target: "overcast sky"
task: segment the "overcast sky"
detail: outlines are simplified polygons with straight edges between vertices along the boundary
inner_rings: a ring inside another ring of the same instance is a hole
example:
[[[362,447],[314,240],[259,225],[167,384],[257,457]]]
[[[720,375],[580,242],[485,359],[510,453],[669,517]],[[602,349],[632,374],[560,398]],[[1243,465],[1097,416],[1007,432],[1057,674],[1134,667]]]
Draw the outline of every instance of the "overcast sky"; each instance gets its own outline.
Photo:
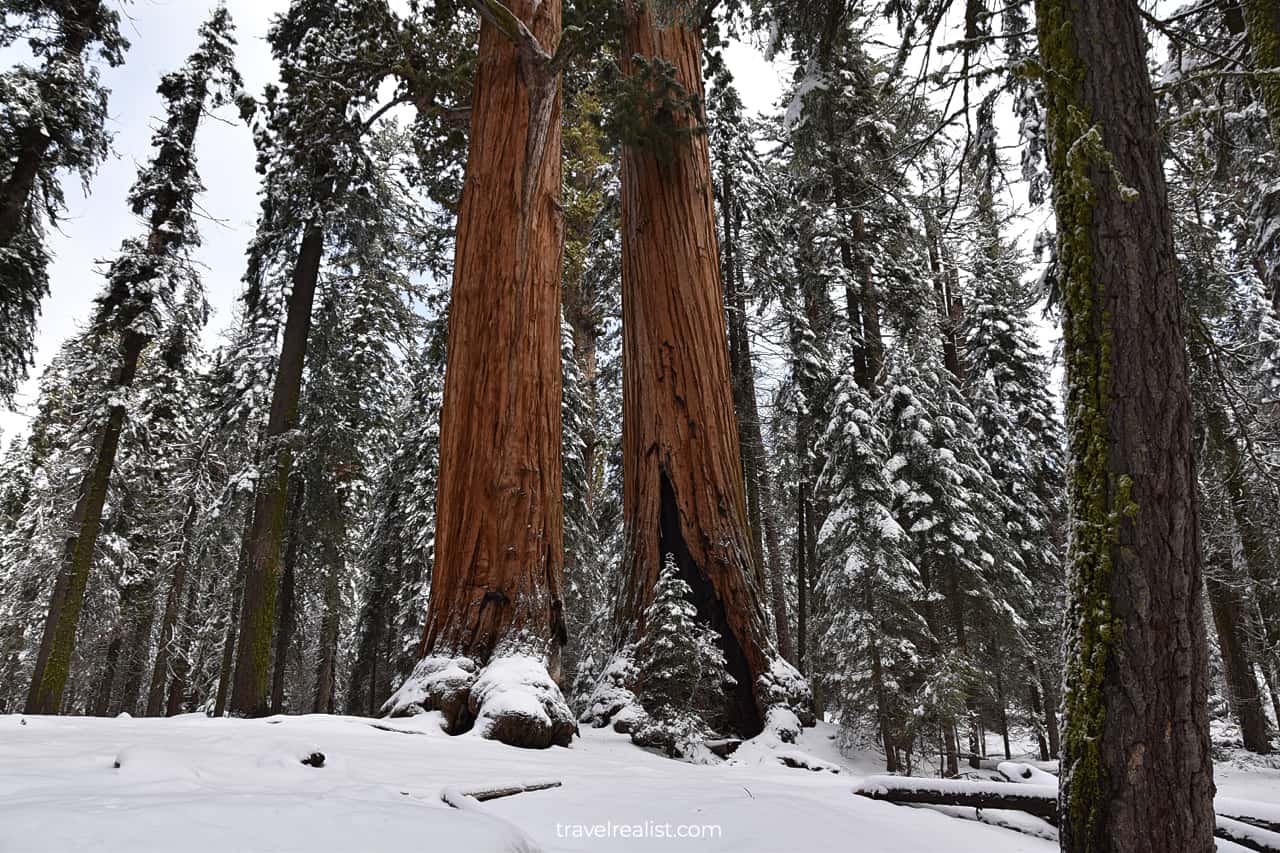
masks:
[[[65,338],[87,319],[91,300],[101,287],[100,260],[111,259],[123,239],[138,232],[139,225],[126,207],[126,194],[136,175],[137,165],[151,156],[150,137],[163,108],[155,90],[161,75],[178,67],[195,46],[196,30],[213,6],[213,0],[139,0],[119,7],[127,17],[122,27],[132,44],[122,68],[102,68],[103,79],[111,91],[109,128],[114,135],[114,154],[100,168],[86,197],[76,180],[65,181],[69,208],[58,232],[52,234],[51,296],[46,300],[37,335],[36,365],[17,398],[14,412],[0,408],[0,446],[21,430],[34,407],[38,377]],[[198,201],[207,216],[201,225],[203,244],[197,254],[214,315],[205,335],[211,344],[231,320],[243,270],[245,248],[252,234],[258,207],[254,154],[249,131],[235,119],[234,107],[221,110],[222,121],[205,120],[197,138],[200,173],[207,188]],[[256,94],[277,75],[265,38],[270,18],[288,6],[288,0],[225,0],[237,28],[239,68],[249,91]],[[776,73],[755,49],[736,45],[729,58],[742,85],[744,99],[752,109],[767,109],[783,87]]]

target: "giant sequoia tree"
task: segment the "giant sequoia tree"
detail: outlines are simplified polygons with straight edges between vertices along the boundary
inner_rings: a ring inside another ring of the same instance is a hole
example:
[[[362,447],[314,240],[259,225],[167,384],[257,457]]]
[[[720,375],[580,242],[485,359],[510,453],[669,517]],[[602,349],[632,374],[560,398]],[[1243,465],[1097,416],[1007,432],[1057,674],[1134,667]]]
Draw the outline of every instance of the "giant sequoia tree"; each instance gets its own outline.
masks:
[[[562,595],[560,284],[563,237],[560,148],[560,61],[555,55],[561,32],[560,0],[522,0],[507,7],[495,2],[476,3],[481,15],[480,50],[471,104],[470,149],[458,220],[442,420],[434,566],[421,660],[413,676],[387,704],[394,711],[417,705],[442,709],[452,733],[479,725],[486,736],[519,746],[567,745],[576,727],[552,676],[559,676],[559,651],[565,640]],[[504,697],[509,690],[533,693],[532,700],[513,703]]]
[[[622,189],[624,369],[624,589],[619,605],[621,631],[639,637],[667,555],[673,558],[691,592],[699,620],[717,630],[735,687],[728,717],[743,734],[757,734],[774,699],[771,669],[790,669],[778,661],[766,628],[761,574],[753,558],[732,393],[708,143],[700,129],[702,96],[701,47],[695,3],[647,4],[626,0],[622,67],[637,111],[624,137]]]
[[[1065,851],[1212,850],[1214,823],[1206,696],[1207,659],[1183,316],[1145,46],[1137,0],[1036,0],[1037,23],[1048,110],[1048,128],[1058,230],[1058,266],[1065,308],[1065,346],[1070,457],[1070,602],[1060,834]]]
[[[127,240],[107,273],[106,291],[99,297],[91,335],[118,350],[108,411],[93,441],[95,451],[91,467],[85,472],[69,524],[61,568],[54,588],[27,703],[27,713],[56,713],[60,707],[82,605],[128,405],[129,390],[134,384],[143,352],[156,336],[166,315],[174,310],[175,293],[196,280],[188,251],[200,242],[194,215],[195,196],[201,187],[195,168],[194,144],[198,126],[207,106],[225,103],[240,83],[233,66],[234,43],[230,18],[221,6],[201,29],[202,42],[180,71],[164,76],[158,91],[166,99],[167,119],[155,135],[156,156],[140,173],[128,200],[134,213],[148,223],[144,238]]]

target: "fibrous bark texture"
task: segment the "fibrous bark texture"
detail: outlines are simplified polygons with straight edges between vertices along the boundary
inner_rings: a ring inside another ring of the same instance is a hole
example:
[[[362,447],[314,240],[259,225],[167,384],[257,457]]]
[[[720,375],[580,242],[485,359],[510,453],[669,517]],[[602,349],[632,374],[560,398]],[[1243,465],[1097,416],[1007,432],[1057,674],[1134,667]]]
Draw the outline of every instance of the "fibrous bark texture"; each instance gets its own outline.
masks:
[[[732,395],[713,201],[713,183],[705,134],[680,137],[668,151],[631,143],[624,148],[622,167],[623,318],[624,338],[624,500],[625,528],[624,587],[619,613],[622,630],[638,635],[667,553],[673,556],[692,592],[699,619],[719,631],[731,676],[738,682],[730,716],[743,735],[759,733],[769,701],[762,677],[776,657],[767,637],[761,591],[756,583]],[[659,18],[634,0],[627,0],[623,56],[624,74],[639,74],[635,56],[668,63],[681,87],[701,101],[701,39],[688,24],[688,10],[678,5]],[[666,117],[689,128],[699,116]]]
[[[483,701],[499,702],[500,689],[487,689],[482,702],[478,686],[490,687],[481,669],[510,654],[538,658],[553,677],[558,677],[560,647],[565,642],[562,609],[563,539],[561,460],[560,282],[563,246],[563,216],[560,204],[560,84],[543,55],[555,51],[561,28],[560,0],[521,0],[508,5],[538,45],[482,13],[479,60],[472,98],[470,150],[457,228],[456,254],[449,320],[448,358],[440,436],[441,447],[434,566],[420,668],[387,707],[402,711],[407,701],[445,710],[451,732],[466,730],[483,716],[487,735],[515,745],[537,747],[567,743],[576,726],[557,688],[535,690],[546,717],[522,719],[515,710],[495,721]],[[458,676],[444,691],[435,675],[445,660],[461,662]],[[414,698],[413,690],[429,681],[434,686]]]
[[[1208,736],[1207,660],[1185,335],[1154,105],[1137,0],[1037,0],[1036,13],[1046,93],[1055,207],[1059,232],[1059,270],[1064,296],[1072,526],[1069,549],[1071,598],[1067,660],[1060,839],[1064,851],[1181,851],[1207,853],[1213,849],[1213,778]]]

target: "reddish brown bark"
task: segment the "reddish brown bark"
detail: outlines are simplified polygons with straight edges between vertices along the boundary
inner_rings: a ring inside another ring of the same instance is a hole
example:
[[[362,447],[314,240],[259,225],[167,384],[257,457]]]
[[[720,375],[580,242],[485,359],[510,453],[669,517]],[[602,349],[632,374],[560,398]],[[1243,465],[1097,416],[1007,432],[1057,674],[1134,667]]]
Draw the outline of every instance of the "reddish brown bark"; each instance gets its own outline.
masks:
[[[520,651],[544,654],[550,674],[556,678],[563,641],[562,574],[560,280],[563,246],[563,216],[560,206],[560,85],[546,61],[483,17],[471,113],[471,144],[458,222],[442,421],[435,560],[422,652],[423,656],[467,657],[482,665],[507,644],[518,644]],[[521,0],[508,5],[547,54],[555,49],[561,29],[560,0]],[[489,732],[492,737],[528,746],[540,745],[518,732]],[[450,719],[454,731],[470,726],[475,707]],[[558,730],[552,737],[558,743],[569,735]]]
[[[767,639],[761,593],[756,584],[732,396],[713,202],[713,183],[705,134],[678,140],[665,158],[649,147],[628,145],[623,150],[621,204],[623,254],[625,587],[619,609],[624,630],[640,631],[665,555],[672,553],[692,590],[700,619],[720,631],[729,668],[738,685],[731,717],[744,735],[758,733],[766,706],[759,680],[775,655]],[[658,20],[632,0],[627,0],[623,72],[635,74],[634,55],[669,62],[681,86],[700,99],[702,95],[700,36],[686,25],[688,10],[678,6]],[[686,115],[673,117],[688,126],[698,119]]]

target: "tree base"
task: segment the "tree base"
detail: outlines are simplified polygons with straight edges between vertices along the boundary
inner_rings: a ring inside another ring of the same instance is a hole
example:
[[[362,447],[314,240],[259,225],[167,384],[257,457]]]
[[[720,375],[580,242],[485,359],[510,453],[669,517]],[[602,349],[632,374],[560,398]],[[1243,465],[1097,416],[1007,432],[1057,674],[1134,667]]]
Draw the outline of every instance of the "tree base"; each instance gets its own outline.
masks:
[[[433,710],[443,713],[445,732],[456,735],[474,729],[483,737],[521,748],[546,748],[553,745],[568,746],[577,731],[577,724],[559,689],[540,658],[520,654],[494,657],[481,669],[471,659],[430,656],[420,661],[414,672],[383,707],[383,713],[390,716],[402,716]]]

